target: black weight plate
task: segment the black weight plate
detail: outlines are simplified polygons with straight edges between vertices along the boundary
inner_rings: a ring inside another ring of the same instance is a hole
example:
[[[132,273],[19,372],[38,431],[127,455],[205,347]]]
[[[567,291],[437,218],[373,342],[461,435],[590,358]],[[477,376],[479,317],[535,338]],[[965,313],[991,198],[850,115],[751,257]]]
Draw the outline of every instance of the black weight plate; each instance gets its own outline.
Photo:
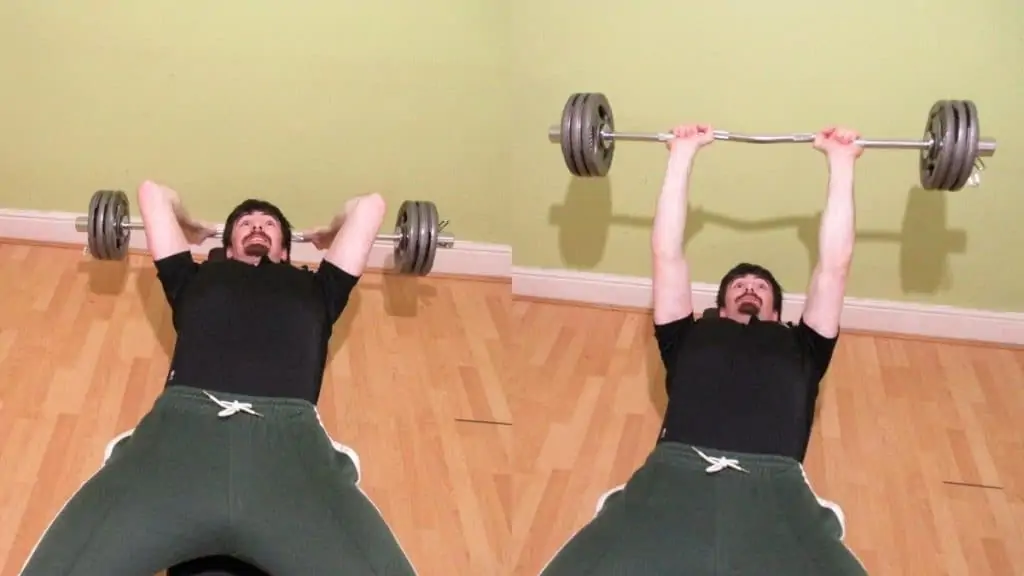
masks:
[[[966,166],[969,162],[970,145],[968,139],[968,122],[967,113],[961,100],[952,100],[950,105],[956,119],[954,132],[955,136],[955,143],[951,160],[950,169],[947,175],[942,189],[948,191],[956,190],[955,185],[960,179]]]
[[[941,123],[942,111],[947,102],[940,100],[933,105],[929,112],[926,124],[924,139],[931,141],[932,145],[927,149],[921,151],[919,164],[921,185],[924,189],[931,190],[936,189],[940,181],[937,172],[939,168],[939,157],[943,147],[942,139],[943,133]]]
[[[950,189],[953,191],[960,191],[966,184],[973,172],[977,158],[980,141],[979,119],[977,109],[974,103],[969,100],[964,100],[960,102],[963,108],[963,117],[966,121],[967,128],[966,132],[965,163],[959,178],[954,183]]]
[[[590,175],[585,159],[584,142],[582,131],[582,124],[583,106],[586,100],[587,94],[581,94],[574,102],[570,117],[570,147],[573,153],[573,158],[579,172],[577,176],[584,177],[589,177]]]
[[[416,248],[412,267],[410,272],[415,275],[422,275],[422,268],[425,263],[427,244],[429,243],[428,216],[421,201],[416,201],[413,206],[417,216],[417,226],[413,229],[413,233],[416,240],[415,244]]]
[[[566,166],[572,175],[579,176],[581,168],[577,166],[572,146],[571,134],[573,113],[577,99],[584,97],[580,94],[574,93],[567,100],[562,113],[560,136],[560,140],[561,148]]]
[[[118,199],[116,193],[109,190],[106,201],[103,206],[103,211],[104,225],[103,229],[104,235],[101,240],[106,260],[117,260],[118,231],[117,207]]]
[[[97,191],[91,196],[87,214],[87,227],[86,231],[87,237],[87,247],[90,254],[94,258],[98,258],[97,250],[97,243],[99,235],[97,228],[99,224],[99,220],[97,211],[98,205],[103,196],[102,191]]]
[[[428,225],[429,238],[427,243],[425,256],[421,266],[421,275],[427,275],[432,271],[437,251],[440,231],[439,227],[440,223],[439,213],[436,205],[432,202],[423,201],[421,205],[425,214]]]
[[[400,247],[396,248],[396,266],[400,274],[408,274],[412,272],[416,264],[416,256],[419,248],[417,244],[418,240],[416,233],[418,226],[419,214],[414,201],[404,201],[400,207],[399,214],[402,242]]]
[[[583,103],[581,132],[583,143],[583,156],[587,164],[589,176],[600,177],[606,176],[610,169],[614,152],[614,141],[608,141],[607,145],[601,137],[602,130],[612,130],[613,121],[611,117],[610,103],[602,93],[592,93],[587,95]]]
[[[935,167],[935,187],[939,190],[944,190],[949,174],[955,168],[954,163],[956,148],[956,118],[953,101],[946,100],[939,114],[941,141]]]
[[[97,251],[96,258],[102,260],[110,260],[108,248],[109,236],[111,233],[109,229],[113,227],[113,223],[110,219],[108,214],[107,207],[111,200],[111,191],[102,191],[96,209],[97,230],[96,243]]]
[[[397,238],[394,242],[393,249],[393,268],[401,274],[408,247],[409,240],[408,227],[408,201],[404,201],[400,207],[396,219],[394,232]]]
[[[125,224],[129,217],[129,204],[127,196],[123,191],[118,190],[112,193],[111,201],[108,204],[108,211],[111,215],[112,220],[114,224],[112,228],[112,242],[108,248],[108,256],[113,259],[124,260],[127,256],[130,239],[130,230]]]
[[[103,226],[104,236],[101,240],[106,260],[117,260],[117,247],[119,238],[119,222],[117,218],[116,209],[118,202],[117,192],[113,191],[108,191],[106,201],[103,207],[104,227]]]
[[[945,122],[944,126],[945,142],[950,143],[945,145],[940,153],[940,163],[945,162],[946,169],[941,182],[940,190],[947,190],[955,174],[957,168],[958,150],[958,117],[955,100],[948,100],[946,104],[945,111],[943,115]]]
[[[933,134],[933,125],[935,121],[935,106],[929,111],[924,129],[923,140],[931,142],[931,144],[928,148],[920,150],[919,157],[919,178],[922,188],[927,189],[931,176],[930,175],[933,170],[933,162],[934,154],[937,144]]]

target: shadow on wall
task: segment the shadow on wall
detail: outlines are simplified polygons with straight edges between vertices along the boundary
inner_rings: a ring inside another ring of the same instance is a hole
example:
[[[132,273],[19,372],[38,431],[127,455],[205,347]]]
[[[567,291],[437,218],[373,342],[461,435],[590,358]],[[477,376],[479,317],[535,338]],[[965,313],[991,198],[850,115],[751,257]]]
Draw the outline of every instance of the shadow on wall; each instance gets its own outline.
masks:
[[[863,230],[857,232],[857,244],[881,242],[898,244],[901,288],[905,294],[934,294],[953,285],[949,273],[949,256],[963,253],[968,249],[966,231],[950,229],[948,223],[947,193],[914,187],[908,191],[901,231]],[[595,267],[603,258],[612,224],[650,229],[653,218],[612,214],[612,192],[608,179],[574,179],[568,186],[565,202],[551,207],[549,221],[559,228],[559,248],[563,261],[575,268],[586,269]],[[684,247],[708,225],[718,225],[737,232],[756,232],[791,228],[806,248],[808,275],[818,259],[818,241],[821,213],[754,220],[743,220],[690,205],[684,241]]]

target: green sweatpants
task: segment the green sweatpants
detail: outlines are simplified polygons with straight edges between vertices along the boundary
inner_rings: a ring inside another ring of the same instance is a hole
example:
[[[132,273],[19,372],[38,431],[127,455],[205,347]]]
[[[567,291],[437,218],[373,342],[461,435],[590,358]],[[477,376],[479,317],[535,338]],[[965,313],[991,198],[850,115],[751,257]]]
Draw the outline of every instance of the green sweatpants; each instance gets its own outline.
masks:
[[[593,520],[567,542],[543,570],[541,576],[865,576],[866,570],[842,541],[844,526],[838,506],[817,500],[799,463],[789,458],[717,451],[668,442],[659,444],[624,486],[605,495]]]
[[[22,576],[150,576],[173,565],[198,558],[221,555],[234,557],[276,576],[412,576],[416,573],[378,510],[358,487],[358,468],[353,459],[336,448],[322,426],[313,404],[299,400],[211,394],[197,389],[176,386],[166,389],[129,437],[122,439],[98,472],[81,487],[52,522],[21,572]]]

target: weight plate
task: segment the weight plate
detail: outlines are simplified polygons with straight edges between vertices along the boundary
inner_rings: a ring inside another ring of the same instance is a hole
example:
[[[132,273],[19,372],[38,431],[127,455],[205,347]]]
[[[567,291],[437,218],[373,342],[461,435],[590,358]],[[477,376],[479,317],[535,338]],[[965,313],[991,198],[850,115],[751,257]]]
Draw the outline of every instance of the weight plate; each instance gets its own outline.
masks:
[[[936,178],[936,189],[944,190],[948,177],[955,167],[954,163],[956,148],[956,118],[953,101],[946,100],[939,114],[941,130],[941,142],[938,155],[935,174]]]
[[[418,212],[414,201],[404,201],[400,206],[396,231],[401,236],[401,241],[395,250],[395,266],[399,273],[404,274],[411,273],[416,263],[415,259],[418,249],[415,231],[418,229]]]
[[[919,161],[919,179],[922,188],[928,189],[934,163],[934,152],[937,146],[937,142],[933,133],[934,131],[933,125],[935,121],[935,106],[933,105],[928,114],[924,131],[923,140],[930,142],[930,147],[920,150]]]
[[[108,213],[110,213],[113,224],[112,231],[112,242],[108,247],[108,257],[119,260],[124,260],[127,256],[130,238],[130,230],[125,224],[129,216],[128,214],[129,206],[127,195],[122,191],[118,190],[113,192],[108,207]]]
[[[87,214],[87,247],[89,252],[93,258],[99,258],[97,244],[99,236],[97,229],[99,222],[97,211],[98,205],[102,197],[102,191],[97,191],[91,196]]]
[[[399,209],[396,219],[394,232],[397,238],[394,242],[393,249],[393,268],[399,272],[401,272],[407,248],[408,240],[406,217],[406,202],[403,202]]]
[[[583,156],[586,161],[589,175],[596,177],[604,177],[609,172],[614,153],[614,141],[605,141],[601,136],[602,131],[606,129],[611,130],[614,123],[611,114],[610,104],[604,94],[598,93],[591,93],[586,96],[582,106],[582,124],[581,128],[583,143]]]
[[[956,119],[954,132],[955,136],[955,142],[951,159],[950,169],[946,177],[942,189],[948,191],[955,190],[956,183],[960,179],[964,169],[969,160],[970,145],[968,139],[968,124],[967,113],[961,100],[951,100],[951,108]]]
[[[936,165],[941,147],[941,123],[939,117],[944,101],[937,101],[929,111],[926,125],[924,139],[931,142],[931,146],[927,149],[921,151],[919,163],[920,173],[920,181],[922,188],[929,190],[936,189]]]
[[[966,184],[974,170],[975,164],[977,158],[980,139],[979,120],[976,106],[971,100],[964,100],[959,102],[963,109],[963,113],[962,117],[966,122],[966,132],[965,159],[959,177],[950,188],[951,191],[960,191]]]
[[[920,161],[921,183],[922,187],[928,190],[935,190],[940,188],[949,169],[949,157],[951,153],[949,138],[947,134],[951,122],[948,118],[950,111],[949,101],[939,99],[930,110],[926,127],[926,138],[932,142],[930,148],[922,152]]]
[[[939,190],[948,190],[953,178],[955,177],[958,166],[958,115],[955,100],[947,100],[943,117],[945,121],[944,127],[945,141],[950,144],[943,146],[943,150],[940,154],[940,163],[944,162],[946,167]]]
[[[97,251],[97,258],[101,260],[110,260],[109,243],[110,228],[112,227],[112,223],[109,217],[107,207],[111,199],[111,193],[108,191],[102,191],[96,210],[97,226],[97,235],[96,239]]]
[[[432,202],[422,202],[423,211],[426,215],[426,219],[428,223],[429,238],[425,250],[425,256],[421,268],[421,275],[428,275],[432,270],[437,251],[440,231],[439,227],[440,223],[439,213],[436,205]]]
[[[118,224],[116,212],[117,197],[115,192],[108,191],[103,208],[104,228],[103,226],[104,235],[101,241],[104,251],[105,259],[109,260],[113,260],[117,259],[118,230]]]
[[[586,99],[586,94],[580,94],[574,102],[570,115],[570,148],[573,154],[573,159],[578,171],[577,175],[581,177],[586,177],[590,176],[584,157],[584,148],[582,131],[582,123],[583,105]]]
[[[560,135],[560,144],[566,166],[570,173],[577,176],[580,174],[580,170],[577,166],[571,144],[572,113],[576,101],[581,95],[575,93],[569,96],[563,109],[561,122]]]
[[[424,263],[426,243],[429,239],[429,233],[426,229],[427,224],[425,211],[423,209],[423,203],[419,201],[415,201],[413,206],[416,216],[416,226],[412,229],[413,233],[415,249],[412,266],[409,272],[414,275],[421,275],[421,269]]]

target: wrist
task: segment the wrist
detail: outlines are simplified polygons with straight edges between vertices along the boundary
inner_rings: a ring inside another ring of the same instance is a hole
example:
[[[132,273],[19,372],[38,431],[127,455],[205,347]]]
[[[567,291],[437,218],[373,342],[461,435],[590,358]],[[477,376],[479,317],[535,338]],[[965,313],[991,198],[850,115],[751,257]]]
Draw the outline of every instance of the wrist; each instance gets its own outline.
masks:
[[[691,170],[695,158],[696,148],[686,149],[687,150],[674,149],[671,153],[667,168],[668,172],[673,173],[679,173],[688,174]]]
[[[835,171],[840,171],[853,172],[856,159],[853,155],[839,154],[836,154],[827,156],[827,162],[830,170]]]

